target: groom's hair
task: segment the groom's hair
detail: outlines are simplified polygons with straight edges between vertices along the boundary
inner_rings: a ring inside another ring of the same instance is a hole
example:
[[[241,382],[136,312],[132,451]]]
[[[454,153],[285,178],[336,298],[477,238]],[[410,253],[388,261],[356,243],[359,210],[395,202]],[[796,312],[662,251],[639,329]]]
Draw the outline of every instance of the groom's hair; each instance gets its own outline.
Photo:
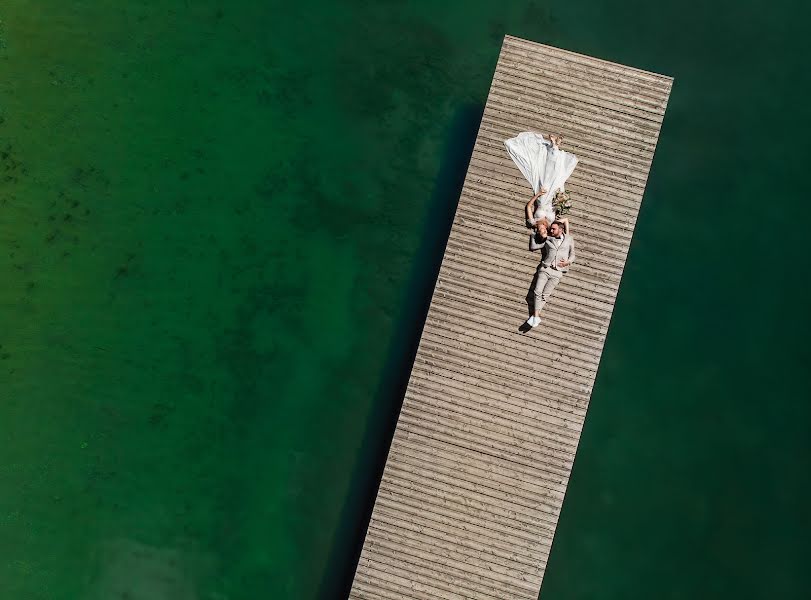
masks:
[[[561,221],[557,220],[555,220],[550,226],[551,228],[551,225],[558,225],[561,229],[565,231],[565,227],[563,223]]]

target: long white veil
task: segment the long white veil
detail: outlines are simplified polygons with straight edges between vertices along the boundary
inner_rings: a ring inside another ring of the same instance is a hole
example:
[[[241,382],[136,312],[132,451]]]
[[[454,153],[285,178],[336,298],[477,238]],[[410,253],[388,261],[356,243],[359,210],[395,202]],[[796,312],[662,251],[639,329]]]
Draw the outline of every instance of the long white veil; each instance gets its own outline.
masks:
[[[551,203],[558,190],[565,191],[565,183],[578,163],[578,159],[575,155],[556,148],[546,139],[541,134],[533,132],[522,132],[515,137],[505,141],[506,148],[516,165],[530,184],[536,195],[542,187],[548,191],[537,200],[534,215],[536,219],[545,216],[551,221],[556,217]]]

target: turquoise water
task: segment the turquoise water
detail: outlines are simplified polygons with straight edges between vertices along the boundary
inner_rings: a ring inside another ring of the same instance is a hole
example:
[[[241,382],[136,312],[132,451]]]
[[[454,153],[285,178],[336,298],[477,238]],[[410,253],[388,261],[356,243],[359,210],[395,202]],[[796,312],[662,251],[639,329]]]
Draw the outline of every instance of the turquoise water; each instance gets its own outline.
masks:
[[[357,546],[438,256],[504,32],[672,75],[675,83],[543,590],[543,598],[805,598],[811,582],[804,562],[809,553],[809,328],[804,225],[809,217],[806,8],[798,3],[570,3],[368,2],[285,4],[274,2],[71,2],[10,0],[0,7],[0,278],[0,599],[107,598],[209,600],[338,598],[350,575]]]

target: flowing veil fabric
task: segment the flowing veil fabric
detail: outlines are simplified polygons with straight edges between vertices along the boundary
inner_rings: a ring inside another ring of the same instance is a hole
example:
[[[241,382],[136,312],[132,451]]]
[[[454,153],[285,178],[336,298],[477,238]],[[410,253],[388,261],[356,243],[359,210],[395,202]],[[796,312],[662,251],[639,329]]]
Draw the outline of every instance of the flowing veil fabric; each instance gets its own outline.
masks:
[[[552,205],[552,201],[558,190],[565,190],[564,185],[579,161],[575,155],[556,148],[539,133],[529,132],[522,132],[515,137],[505,141],[506,148],[516,165],[530,184],[536,195],[542,187],[548,191],[537,200],[534,216],[537,219],[543,216],[552,221],[556,218]]]

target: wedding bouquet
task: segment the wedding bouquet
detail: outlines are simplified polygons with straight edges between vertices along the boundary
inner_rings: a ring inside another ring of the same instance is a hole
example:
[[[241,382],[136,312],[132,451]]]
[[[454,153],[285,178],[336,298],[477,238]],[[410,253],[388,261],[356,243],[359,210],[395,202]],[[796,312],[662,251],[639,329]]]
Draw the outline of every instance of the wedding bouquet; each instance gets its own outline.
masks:
[[[564,191],[558,191],[553,198],[552,205],[555,212],[556,216],[562,216],[570,212],[571,208],[571,199],[569,193]]]

